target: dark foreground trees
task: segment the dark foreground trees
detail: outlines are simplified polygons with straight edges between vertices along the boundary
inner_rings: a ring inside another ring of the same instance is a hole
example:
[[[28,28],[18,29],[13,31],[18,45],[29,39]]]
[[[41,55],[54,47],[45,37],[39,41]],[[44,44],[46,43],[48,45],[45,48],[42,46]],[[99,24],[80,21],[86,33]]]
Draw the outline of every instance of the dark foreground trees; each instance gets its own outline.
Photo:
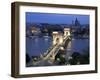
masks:
[[[83,55],[78,52],[73,52],[72,56],[71,57],[73,58],[69,60],[69,64],[74,65],[85,64],[89,64],[89,54],[88,53],[86,54],[87,53],[83,54]]]
[[[30,62],[31,59],[29,55],[26,53],[26,63]]]

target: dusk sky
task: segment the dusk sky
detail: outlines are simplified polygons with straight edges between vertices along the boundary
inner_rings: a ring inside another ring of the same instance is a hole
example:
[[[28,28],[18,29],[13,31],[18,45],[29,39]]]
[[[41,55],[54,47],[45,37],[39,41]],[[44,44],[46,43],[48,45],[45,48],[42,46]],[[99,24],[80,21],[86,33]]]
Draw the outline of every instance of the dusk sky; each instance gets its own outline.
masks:
[[[72,14],[74,15],[70,14],[57,14],[43,13],[36,13],[30,12],[26,12],[26,22],[31,23],[47,23],[51,24],[49,23],[54,24],[72,24],[72,20],[75,21],[76,17],[80,22],[80,24],[89,24],[89,15],[76,15]]]

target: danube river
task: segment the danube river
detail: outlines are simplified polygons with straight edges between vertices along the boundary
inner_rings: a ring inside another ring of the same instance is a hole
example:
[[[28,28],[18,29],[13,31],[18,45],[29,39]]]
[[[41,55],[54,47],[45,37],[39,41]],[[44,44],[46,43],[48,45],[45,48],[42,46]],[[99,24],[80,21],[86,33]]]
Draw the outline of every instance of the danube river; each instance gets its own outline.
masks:
[[[44,52],[46,52],[48,48],[52,45],[52,38],[50,36],[46,36],[40,37],[35,36],[30,38],[28,36],[26,39],[26,51],[29,55],[30,57],[35,56],[40,56],[40,54],[44,54]],[[89,45],[89,39],[77,39],[73,38],[71,42],[71,48],[72,52],[78,52],[82,54],[84,54],[83,51],[87,49],[88,49]]]

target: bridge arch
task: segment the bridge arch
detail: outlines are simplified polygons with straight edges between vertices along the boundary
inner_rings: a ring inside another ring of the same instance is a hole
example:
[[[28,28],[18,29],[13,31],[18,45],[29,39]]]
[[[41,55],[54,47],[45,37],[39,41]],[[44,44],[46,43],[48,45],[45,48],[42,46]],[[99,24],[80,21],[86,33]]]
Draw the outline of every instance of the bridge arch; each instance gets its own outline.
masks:
[[[52,33],[53,39],[53,45],[60,44],[63,42],[63,34],[60,32],[55,31]]]
[[[64,36],[70,36],[71,35],[70,32],[70,28],[64,28]]]

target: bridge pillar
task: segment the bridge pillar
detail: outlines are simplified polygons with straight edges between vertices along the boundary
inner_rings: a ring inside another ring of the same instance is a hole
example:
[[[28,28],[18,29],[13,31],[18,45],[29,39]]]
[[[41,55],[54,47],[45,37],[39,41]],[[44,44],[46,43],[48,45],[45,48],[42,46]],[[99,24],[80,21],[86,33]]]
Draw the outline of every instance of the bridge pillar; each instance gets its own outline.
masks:
[[[50,61],[53,63],[55,59],[55,55],[53,53],[50,57]]]
[[[71,35],[70,32],[70,28],[64,28],[64,36],[70,36]]]
[[[63,42],[63,34],[59,32],[56,31],[52,33],[53,39],[53,45],[60,44]]]

